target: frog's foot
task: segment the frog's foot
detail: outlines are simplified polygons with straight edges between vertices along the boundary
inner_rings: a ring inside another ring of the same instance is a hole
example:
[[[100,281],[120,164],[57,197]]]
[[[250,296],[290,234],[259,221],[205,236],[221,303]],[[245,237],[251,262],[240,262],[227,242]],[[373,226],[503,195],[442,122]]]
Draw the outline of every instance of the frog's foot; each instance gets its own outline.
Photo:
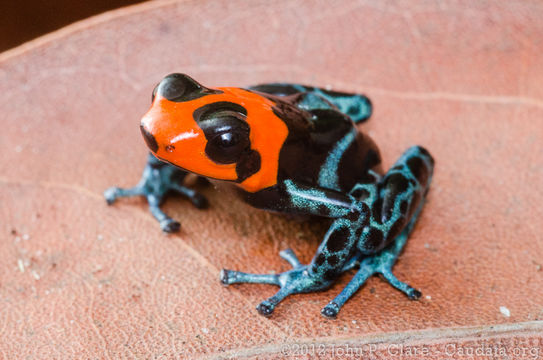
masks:
[[[138,185],[132,188],[126,189],[115,187],[109,188],[103,193],[109,206],[112,204],[120,197],[138,196],[143,196],[148,200],[149,209],[152,214],[159,222],[162,231],[170,233],[177,232],[180,228],[180,223],[167,215],[160,208],[160,203],[163,201],[164,195],[155,193],[148,191],[145,186]]]
[[[402,231],[391,245],[375,255],[368,256],[361,261],[359,270],[339,295],[322,309],[321,314],[326,317],[331,318],[335,318],[341,308],[345,303],[366,281],[371,275],[379,274],[394,287],[406,294],[409,299],[415,300],[421,297],[421,292],[406,283],[399,280],[392,272],[392,268],[405,243],[413,225],[414,221],[412,221],[407,228]],[[415,218],[419,215],[416,213]]]
[[[291,248],[280,252],[280,256],[290,264],[294,269],[279,274],[251,274],[229,270],[222,270],[220,277],[221,281],[224,285],[228,285],[238,283],[259,283],[276,285],[281,288],[276,294],[260,303],[256,308],[261,315],[270,316],[273,312],[277,304],[281,302],[283,299],[292,294],[313,292],[323,290],[332,284],[332,280],[326,280],[311,271],[310,266],[301,264]]]
[[[181,185],[187,173],[186,172],[171,165],[162,162],[151,156],[150,156],[139,183],[134,187],[126,189],[115,187],[107,189],[104,193],[104,197],[109,205],[113,204],[119,197],[138,196],[143,196],[147,199],[150,211],[160,224],[161,229],[166,233],[177,232],[180,228],[180,223],[167,215],[160,209],[160,205],[168,194],[172,192],[178,193],[189,199],[196,208],[205,208],[208,204],[207,200],[204,196],[192,189]]]

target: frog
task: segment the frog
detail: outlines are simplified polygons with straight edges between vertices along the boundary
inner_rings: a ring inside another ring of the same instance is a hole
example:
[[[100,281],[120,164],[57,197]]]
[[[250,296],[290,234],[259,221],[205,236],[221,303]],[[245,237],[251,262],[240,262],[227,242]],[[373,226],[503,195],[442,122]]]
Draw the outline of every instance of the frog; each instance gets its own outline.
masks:
[[[182,183],[188,174],[195,174],[199,180],[225,183],[234,188],[237,197],[254,208],[294,216],[324,219],[330,224],[312,260],[307,264],[302,264],[292,249],[284,249],[278,255],[292,266],[288,271],[257,274],[225,269],[220,271],[220,282],[226,286],[242,283],[270,284],[280,288],[274,295],[260,302],[256,308],[261,315],[272,316],[277,305],[289,295],[322,291],[331,287],[342,274],[354,270],[354,275],[342,291],[321,309],[321,315],[335,319],[343,305],[374,275],[379,275],[410,299],[419,299],[422,292],[394,276],[392,270],[414,227],[426,201],[436,162],[425,148],[417,145],[409,147],[387,172],[383,171],[381,155],[375,142],[357,126],[369,119],[373,111],[373,104],[366,95],[291,83],[268,83],[244,88],[232,87],[206,87],[186,74],[174,73],[163,78],[152,91],[152,106],[140,121],[140,131],[151,153],[139,184],[132,189],[110,188],[103,194],[110,205],[119,197],[141,195],[147,198],[151,212],[166,233],[178,231],[181,224],[160,210],[161,201],[171,192],[181,193],[200,209],[209,204],[204,196]]]

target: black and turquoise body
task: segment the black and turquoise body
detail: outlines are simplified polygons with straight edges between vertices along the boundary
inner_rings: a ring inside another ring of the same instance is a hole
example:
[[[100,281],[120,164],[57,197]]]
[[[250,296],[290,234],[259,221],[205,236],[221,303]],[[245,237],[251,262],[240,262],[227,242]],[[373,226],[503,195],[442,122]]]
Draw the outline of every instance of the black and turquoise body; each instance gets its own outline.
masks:
[[[356,275],[343,291],[322,310],[323,315],[332,318],[369,276],[378,273],[413,300],[420,297],[420,292],[395,277],[391,270],[407,239],[422,209],[432,177],[434,161],[428,151],[419,146],[410,147],[387,173],[382,172],[380,151],[370,137],[360,131],[356,125],[368,119],[372,112],[372,104],[366,96],[332,91],[294,84],[265,84],[244,89],[230,88],[206,88],[186,75],[172,74],[163,79],[155,89],[152,108],[142,121],[142,133],[152,153],[165,162],[152,159],[139,185],[131,189],[110,188],[104,194],[110,204],[118,197],[137,194],[147,196],[153,215],[160,221],[163,231],[176,231],[180,225],[161,211],[158,205],[169,190],[182,193],[200,208],[205,204],[205,198],[181,184],[185,174],[192,172],[202,177],[227,181],[236,186],[240,199],[259,209],[291,214],[308,215],[329,219],[330,226],[311,263],[302,265],[290,249],[279,254],[293,266],[292,270],[279,274],[251,274],[229,270],[221,271],[221,282],[226,285],[237,283],[265,283],[280,286],[277,294],[259,304],[257,308],[262,315],[270,315],[278,303],[290,294],[325,290],[345,271],[358,268]]]

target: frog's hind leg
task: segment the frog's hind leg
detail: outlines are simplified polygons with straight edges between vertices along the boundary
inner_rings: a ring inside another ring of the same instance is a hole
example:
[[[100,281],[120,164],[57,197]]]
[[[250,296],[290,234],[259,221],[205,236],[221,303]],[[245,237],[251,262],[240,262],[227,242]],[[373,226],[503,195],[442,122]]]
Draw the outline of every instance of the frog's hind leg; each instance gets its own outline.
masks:
[[[281,83],[271,83],[269,84],[264,84],[251,87],[250,89],[266,93],[277,96],[288,96],[296,94],[306,94],[297,105],[301,108],[307,110],[324,109],[328,109],[331,105],[344,114],[348,115],[355,123],[361,123],[369,119],[372,113],[372,103],[366,95],[343,92],[334,91],[321,88],[306,86],[297,84]]]
[[[229,270],[221,270],[221,282],[225,285],[237,283],[259,283],[276,285],[280,287],[279,292],[258,304],[257,309],[261,315],[268,316],[272,314],[275,308],[283,299],[292,294],[320,291],[329,287],[341,273],[355,267],[359,259],[356,254],[352,255],[352,250],[356,243],[355,235],[350,233],[352,223],[345,219],[336,219],[328,231],[315,256],[309,265],[303,265],[289,248],[279,255],[291,265],[294,269],[278,274],[251,274]]]
[[[321,312],[324,316],[332,318],[336,317],[339,311],[349,298],[352,297],[357,290],[364,285],[368,278],[376,274],[381,274],[392,286],[405,293],[411,299],[418,299],[421,295],[420,291],[397,279],[392,272],[392,268],[397,258],[401,252],[406,242],[410,232],[419,214],[416,211],[408,227],[398,236],[390,246],[380,252],[376,255],[364,258],[360,263],[359,269],[355,275],[338,296],[324,307]]]
[[[321,313],[327,317],[335,317],[345,303],[366,281],[369,277],[375,274],[380,274],[394,287],[403,292],[411,299],[418,299],[422,294],[406,283],[398,280],[392,272],[392,268],[403,248],[420,214],[431,180],[434,162],[429,153],[421,147],[411,147],[381,180],[376,190],[365,189],[366,201],[372,204],[369,224],[364,230],[360,239],[358,247],[361,252],[369,255],[361,260],[358,272],[338,296],[322,309]],[[360,185],[360,190],[356,185],[353,191],[362,192],[364,185]],[[380,244],[386,246],[382,250]]]
[[[202,195],[192,189],[182,185],[183,181],[188,173],[173,166],[156,159],[152,154],[149,154],[148,162],[144,169],[140,182],[134,187],[128,189],[124,189],[116,187],[109,188],[104,193],[107,203],[111,205],[120,197],[138,196],[143,196],[147,199],[150,211],[155,218],[160,223],[161,229],[165,232],[174,232],[178,231],[180,227],[180,223],[167,215],[159,208],[162,202],[169,192],[176,192],[186,197],[198,208],[205,208],[207,205],[207,199]]]

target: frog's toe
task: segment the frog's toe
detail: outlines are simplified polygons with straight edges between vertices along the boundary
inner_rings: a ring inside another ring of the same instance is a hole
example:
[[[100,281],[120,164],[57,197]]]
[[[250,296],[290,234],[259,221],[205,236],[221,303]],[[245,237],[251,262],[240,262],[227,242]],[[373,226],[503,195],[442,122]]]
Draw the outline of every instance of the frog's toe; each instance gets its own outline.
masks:
[[[390,285],[406,294],[409,299],[414,300],[419,299],[422,295],[422,293],[408,284],[397,279],[389,268],[378,272],[383,275],[383,276],[389,283]]]
[[[172,233],[177,232],[180,230],[181,224],[177,221],[170,218],[160,221],[160,226],[162,230],[163,231],[167,233]]]
[[[170,184],[170,188],[173,190],[189,199],[196,208],[202,209],[207,208],[208,204],[208,200],[205,196],[194,190],[182,185],[173,183],[175,184]]]
[[[266,284],[279,285],[278,275],[272,274],[256,274],[246,273],[238,271],[222,269],[220,273],[220,280],[223,285],[229,285],[237,283],[261,283]]]
[[[408,298],[412,300],[419,300],[422,295],[421,291],[418,290],[414,288],[411,288],[411,291],[408,293],[407,294]]]
[[[336,318],[340,308],[335,302],[332,301],[324,307],[321,311],[321,314],[326,317],[329,318]]]
[[[288,248],[279,252],[280,257],[286,261],[295,269],[299,268],[303,266],[296,255],[295,254],[292,249]]]
[[[267,316],[265,317],[270,316],[273,314],[275,307],[275,305],[267,300],[265,300],[259,304],[256,308],[260,315]]]
[[[142,195],[142,189],[138,186],[135,187],[126,189],[125,189],[117,187],[111,187],[104,191],[103,195],[106,200],[107,204],[110,205],[114,203],[119,197],[126,197],[131,196]]]
[[[119,188],[115,187],[111,187],[104,191],[103,195],[108,205],[112,205],[115,201],[117,198],[117,196]]]
[[[220,281],[223,285],[227,286],[233,283],[232,279],[233,277],[232,275],[233,271],[225,269],[222,269],[220,273]]]

